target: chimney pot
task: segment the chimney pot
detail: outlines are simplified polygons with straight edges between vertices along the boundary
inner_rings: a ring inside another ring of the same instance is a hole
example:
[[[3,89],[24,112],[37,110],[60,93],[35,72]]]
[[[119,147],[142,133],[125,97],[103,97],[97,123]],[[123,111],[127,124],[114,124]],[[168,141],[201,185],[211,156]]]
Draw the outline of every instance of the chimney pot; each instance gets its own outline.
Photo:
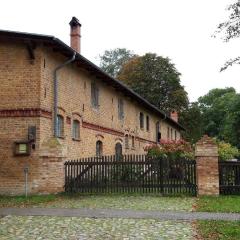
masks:
[[[70,38],[71,46],[76,52],[80,53],[81,48],[80,46],[81,30],[81,25],[79,21],[76,17],[72,17],[72,18],[69,24],[70,24]]]

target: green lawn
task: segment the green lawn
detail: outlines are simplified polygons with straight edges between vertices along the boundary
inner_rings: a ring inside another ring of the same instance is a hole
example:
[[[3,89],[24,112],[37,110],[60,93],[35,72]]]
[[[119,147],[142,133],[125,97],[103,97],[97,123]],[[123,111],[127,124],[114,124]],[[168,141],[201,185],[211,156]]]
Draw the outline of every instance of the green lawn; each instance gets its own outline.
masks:
[[[157,210],[188,211],[192,211],[192,206],[195,204],[196,198],[188,197],[163,197],[159,195],[155,195],[147,194],[149,195],[137,194],[133,195],[127,194],[121,194],[89,195],[82,195],[78,194],[72,195],[60,194],[59,195],[31,196],[27,198],[23,197],[0,197],[0,207],[36,207],[59,208],[99,208],[122,209],[145,210]]]
[[[35,196],[30,196],[26,198],[25,196],[0,196],[0,207],[26,207],[45,203],[54,201],[59,197],[56,195],[33,195]]]
[[[197,225],[198,231],[198,232],[204,240],[239,240],[240,238],[240,221],[198,221]]]
[[[198,231],[202,238],[208,240],[240,240],[240,221],[198,221],[197,225]],[[196,211],[203,212],[203,211],[208,212],[225,212],[232,213],[230,212],[240,213],[240,196],[220,196],[218,197],[202,197],[198,198],[196,205]]]
[[[217,197],[201,197],[197,200],[196,209],[197,211],[202,212],[232,212],[239,213],[240,211],[240,196],[221,196]]]

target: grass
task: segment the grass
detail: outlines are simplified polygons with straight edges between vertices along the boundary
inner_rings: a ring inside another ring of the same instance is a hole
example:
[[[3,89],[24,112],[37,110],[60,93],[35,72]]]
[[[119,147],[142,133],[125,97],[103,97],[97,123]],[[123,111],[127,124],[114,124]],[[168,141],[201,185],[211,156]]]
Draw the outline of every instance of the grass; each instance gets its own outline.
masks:
[[[240,221],[198,221],[197,226],[198,232],[201,237],[200,239],[209,240],[239,240],[240,238]]]
[[[197,228],[198,232],[202,239],[211,240],[240,240],[240,221],[197,221]],[[196,211],[207,212],[221,212],[236,213],[240,213],[240,196],[229,196],[209,197],[206,196],[198,198],[196,205]]]
[[[193,203],[195,202],[195,198],[181,197],[165,197],[153,195],[129,195],[125,194],[103,195],[81,195],[77,194],[77,195],[66,196],[62,196],[58,201],[51,202],[43,205],[47,207],[54,208],[90,208],[92,209],[97,208],[120,209],[146,210],[159,210],[159,211],[163,210],[182,211],[191,211]]]
[[[213,197],[209,197],[205,196],[207,197],[200,197],[197,201],[196,207],[196,211],[203,212],[221,212],[236,213],[240,213],[240,196],[225,196]]]
[[[27,198],[24,196],[0,196],[0,207],[24,207],[41,204],[54,201],[56,200],[58,196],[56,195],[35,195],[31,196],[28,196]]]
[[[36,207],[59,208],[92,208],[90,209],[98,208],[121,209],[146,210],[157,210],[188,211],[192,211],[192,206],[195,202],[195,198],[185,197],[162,197],[161,195],[147,194],[105,194],[99,195],[73,194],[69,195],[65,194],[59,194],[57,195],[53,195],[31,196],[27,198],[23,196],[17,197],[6,197],[0,196],[0,207]]]

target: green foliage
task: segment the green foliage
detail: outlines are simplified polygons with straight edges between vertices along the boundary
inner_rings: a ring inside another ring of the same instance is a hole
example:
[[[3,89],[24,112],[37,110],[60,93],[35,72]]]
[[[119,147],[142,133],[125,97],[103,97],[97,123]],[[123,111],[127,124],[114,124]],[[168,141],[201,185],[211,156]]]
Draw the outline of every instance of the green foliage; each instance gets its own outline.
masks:
[[[222,140],[231,144],[237,147],[240,147],[240,141],[239,143],[240,135],[240,130],[239,126],[240,120],[240,95],[236,93],[235,88],[226,88],[224,89],[214,89],[204,96],[199,98],[198,103],[199,108],[201,113],[201,118],[202,132],[212,137],[216,137],[218,140]]]
[[[197,102],[189,104],[189,106],[181,112],[179,122],[185,127],[186,131],[182,133],[182,135],[184,139],[192,144],[196,143],[201,137],[202,137],[203,133],[202,114]]]
[[[223,161],[224,161],[236,158],[240,156],[240,152],[239,152],[238,148],[235,147],[228,143],[226,143],[222,141],[221,141],[219,142],[218,143],[218,147],[219,159]]]
[[[151,53],[148,53],[143,56],[138,56],[133,58],[129,61],[124,64],[122,68],[117,77],[118,79],[122,81],[135,91],[154,105],[165,112],[169,112],[175,110],[179,112],[186,108],[188,104],[188,99],[187,94],[183,87],[180,83],[180,73],[176,70],[175,65],[171,63],[169,58],[164,58]]]
[[[103,55],[100,56],[100,68],[111,76],[114,77],[116,77],[123,65],[132,58],[137,55],[132,52],[131,51],[124,48],[115,48],[117,49],[106,50]]]

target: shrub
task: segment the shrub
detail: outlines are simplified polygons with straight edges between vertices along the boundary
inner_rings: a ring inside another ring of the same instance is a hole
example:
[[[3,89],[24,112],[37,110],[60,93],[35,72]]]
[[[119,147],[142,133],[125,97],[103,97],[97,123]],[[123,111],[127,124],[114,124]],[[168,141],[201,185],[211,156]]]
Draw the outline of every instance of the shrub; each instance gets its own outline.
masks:
[[[190,143],[187,142],[181,139],[182,140],[172,141],[161,140],[159,145],[155,144],[150,145],[144,148],[146,149],[143,149],[147,152],[148,156],[152,157],[156,156],[160,157],[165,158],[169,157],[173,159],[180,158],[184,158],[193,159],[194,157],[194,153]]]
[[[219,142],[218,143],[218,147],[219,159],[222,161],[231,160],[229,159],[238,158],[240,155],[240,153],[238,149],[230,144],[231,143],[228,143],[221,141]]]

